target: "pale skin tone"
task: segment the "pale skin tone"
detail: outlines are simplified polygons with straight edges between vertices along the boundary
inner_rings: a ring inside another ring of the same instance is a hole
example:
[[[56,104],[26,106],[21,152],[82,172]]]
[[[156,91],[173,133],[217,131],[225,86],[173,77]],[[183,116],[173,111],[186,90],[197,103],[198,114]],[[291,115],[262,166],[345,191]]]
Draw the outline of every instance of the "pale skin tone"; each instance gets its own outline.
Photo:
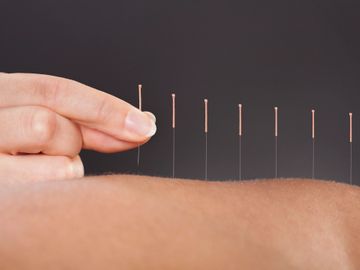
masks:
[[[360,192],[358,187],[330,182],[292,179],[234,182],[211,182],[124,175],[90,177],[82,178],[82,174],[61,173],[54,163],[66,170],[71,162],[80,162],[77,156],[82,147],[105,152],[114,152],[129,149],[147,141],[151,133],[134,134],[134,127],[130,125],[128,131],[124,124],[128,111],[137,109],[116,98],[75,82],[53,83],[47,80],[66,80],[42,75],[14,74],[0,74],[0,84],[1,94],[11,93],[7,99],[0,97],[0,127],[3,131],[0,148],[3,153],[0,159],[0,265],[2,269],[277,269],[360,269],[359,218]],[[29,123],[25,115],[22,123],[21,115],[15,127],[8,118],[16,113],[20,115],[39,110],[41,114],[44,109],[55,115],[54,120],[40,121],[40,131],[55,123],[57,128],[40,142],[26,133]],[[151,129],[154,119],[152,115],[139,113],[144,117],[145,125]],[[47,95],[47,87],[57,89],[58,93]],[[81,93],[81,102],[77,103],[76,92]],[[106,117],[106,113],[120,116],[116,120],[112,117]],[[41,90],[31,90],[33,85],[39,86]],[[71,138],[66,136],[66,132],[72,132]],[[35,79],[35,84],[26,84]],[[35,96],[37,92],[41,94],[41,98]],[[81,107],[85,99],[87,106]],[[26,91],[32,91],[30,95],[26,95]],[[59,91],[63,87],[69,90]]]
[[[12,74],[0,73],[0,131],[1,135],[0,146],[0,177],[13,181],[30,181],[78,178],[84,175],[82,163],[78,155],[81,149],[90,149],[106,153],[124,151],[145,143],[156,132],[155,116],[149,112],[145,113],[118,98],[71,80],[52,76],[33,74]],[[29,155],[18,155],[23,152]]]

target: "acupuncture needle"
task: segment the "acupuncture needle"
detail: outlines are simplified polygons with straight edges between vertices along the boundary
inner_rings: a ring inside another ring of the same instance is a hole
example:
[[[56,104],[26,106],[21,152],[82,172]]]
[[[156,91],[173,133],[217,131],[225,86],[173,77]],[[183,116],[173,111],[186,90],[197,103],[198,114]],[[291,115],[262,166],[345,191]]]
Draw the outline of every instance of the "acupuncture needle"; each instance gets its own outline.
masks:
[[[205,112],[204,119],[204,125],[205,143],[205,180],[207,180],[208,174],[208,134],[208,100],[206,99],[204,99],[204,114]]]
[[[141,112],[142,109],[142,84],[139,84],[138,87],[138,107]],[[137,150],[137,165],[139,169],[140,164],[140,160],[141,148],[139,144]]]
[[[352,147],[353,137],[353,128],[352,121],[353,116],[351,112],[349,114],[349,143],[350,157],[349,162],[350,160],[349,169],[349,179],[350,185],[352,185],[353,167],[353,151]]]
[[[315,110],[313,109],[311,110],[312,124],[312,134],[311,132],[312,140],[312,179],[316,178],[315,177]]]
[[[274,116],[275,120],[274,127],[274,137],[275,143],[274,141],[275,147],[275,178],[279,177],[278,176],[278,107],[274,107]]]
[[[238,168],[238,179],[241,180],[242,180],[242,133],[243,135],[242,126],[242,104],[238,104],[239,114],[239,124],[238,141],[238,147],[239,145],[238,154],[238,163],[239,161]]]
[[[176,94],[172,93],[172,129],[172,177],[175,178],[175,135],[176,125],[175,108],[176,110],[175,103],[175,95]]]

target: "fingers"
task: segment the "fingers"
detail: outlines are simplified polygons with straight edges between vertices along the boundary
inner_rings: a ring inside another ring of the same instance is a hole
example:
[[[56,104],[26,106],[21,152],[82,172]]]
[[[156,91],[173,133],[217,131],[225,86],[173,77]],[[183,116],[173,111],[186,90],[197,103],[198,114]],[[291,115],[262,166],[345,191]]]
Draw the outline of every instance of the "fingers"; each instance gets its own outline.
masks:
[[[83,177],[84,173],[84,168],[81,160],[79,156],[72,158],[61,156],[31,155],[21,155],[13,156],[0,154],[0,181],[23,182],[27,182],[51,180],[63,180]]]
[[[98,130],[119,140],[135,143],[139,143],[145,141],[156,132],[156,124],[147,115],[131,105],[120,99],[77,82],[62,78],[44,75],[28,74],[7,74],[0,76],[0,87],[1,93],[0,106],[11,106],[30,105],[45,106],[64,116],[85,126]]]
[[[156,123],[156,118],[154,114],[150,112],[146,111],[143,112],[146,114],[149,118],[150,116],[150,119]]]
[[[81,130],[84,139],[83,144],[83,149],[89,149],[94,150],[105,153],[113,153],[128,150],[134,148],[147,142],[149,139],[139,143],[135,143],[123,141],[118,140],[106,134],[96,130],[82,126],[81,125]]]
[[[65,156],[74,157],[80,152],[82,145],[82,136],[78,126],[69,120],[44,107],[30,106],[18,107],[0,108],[0,152],[13,154],[22,153],[43,153],[48,155]]]
[[[89,149],[99,151],[99,152],[110,153],[118,152],[128,150],[139,146],[147,142],[151,138],[148,138],[144,141],[137,143],[130,142],[118,140],[113,137],[106,134],[100,131],[90,128],[84,126],[80,126],[82,134],[84,139],[83,144],[83,149]],[[156,117],[150,112],[144,112],[152,121],[156,122]]]

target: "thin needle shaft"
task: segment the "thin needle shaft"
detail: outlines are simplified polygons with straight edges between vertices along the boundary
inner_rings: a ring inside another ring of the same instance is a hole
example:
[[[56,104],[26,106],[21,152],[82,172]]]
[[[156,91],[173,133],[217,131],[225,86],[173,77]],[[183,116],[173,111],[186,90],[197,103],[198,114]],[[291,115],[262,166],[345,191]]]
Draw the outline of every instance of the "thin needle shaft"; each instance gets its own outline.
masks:
[[[142,86],[140,83],[138,86],[138,98],[139,106],[139,110],[142,110]],[[141,151],[140,144],[137,149],[137,165],[139,169],[140,163],[140,157]]]
[[[279,177],[278,176],[278,107],[274,107],[275,119],[274,127],[275,143],[275,178]]]
[[[238,136],[239,144],[239,151],[238,156],[239,154],[239,158],[238,163],[239,161],[238,167],[239,171],[238,172],[238,179],[241,180],[242,180],[242,132],[242,104],[240,104],[238,105],[239,109],[239,138]]]
[[[204,114],[205,112],[204,119],[204,124],[205,142],[205,180],[207,180],[208,176],[208,135],[207,137],[208,131],[208,100],[206,99],[204,99]]]
[[[312,115],[312,179],[316,178],[315,177],[315,111],[314,109],[311,111]]]
[[[350,158],[349,175],[349,179],[350,185],[352,185],[352,181],[353,167],[353,148],[352,150],[353,134],[352,117],[352,113],[349,113],[349,140],[350,154]]]
[[[175,95],[173,92],[172,97],[172,177],[175,178],[175,132],[176,124],[175,119],[176,121],[175,114]]]

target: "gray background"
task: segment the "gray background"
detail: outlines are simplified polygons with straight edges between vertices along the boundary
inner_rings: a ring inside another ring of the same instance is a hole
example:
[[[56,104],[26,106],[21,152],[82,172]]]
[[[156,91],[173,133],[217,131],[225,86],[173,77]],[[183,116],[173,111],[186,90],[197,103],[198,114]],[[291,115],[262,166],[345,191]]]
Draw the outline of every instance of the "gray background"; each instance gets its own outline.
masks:
[[[349,111],[354,112],[354,183],[359,175],[360,150],[358,144],[360,127],[359,89],[360,47],[359,28],[360,22],[358,1],[281,1],[255,0],[237,1],[83,1],[55,0],[29,1],[0,0],[0,69],[9,72],[21,71],[52,74],[74,79],[106,91],[137,105],[137,85],[140,81],[144,86],[143,95],[144,109],[155,112],[158,120],[158,133],[142,150],[140,173],[167,176],[171,176],[171,91],[177,93],[177,176],[188,178],[203,178],[204,171],[203,97],[209,98],[209,179],[231,179],[237,177],[237,104],[241,102],[244,106],[243,170],[245,178],[270,177],[274,176],[273,106],[279,106],[279,176],[310,177],[311,171],[310,109],[314,107],[317,111],[316,176],[325,179],[348,180],[349,153],[347,140]],[[82,154],[88,174],[110,172],[137,172],[135,151],[108,155],[86,151]]]

